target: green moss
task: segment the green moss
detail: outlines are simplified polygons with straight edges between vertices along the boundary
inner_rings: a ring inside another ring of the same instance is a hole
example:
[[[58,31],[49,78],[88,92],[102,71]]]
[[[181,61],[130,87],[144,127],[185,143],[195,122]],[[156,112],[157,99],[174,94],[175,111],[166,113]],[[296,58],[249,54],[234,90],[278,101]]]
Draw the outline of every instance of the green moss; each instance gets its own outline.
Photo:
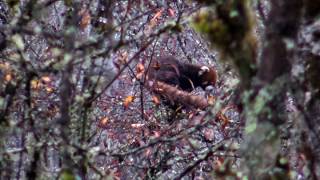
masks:
[[[208,37],[214,47],[217,47],[224,59],[231,60],[233,65],[235,66],[239,73],[242,82],[241,84],[245,87],[249,87],[251,79],[256,73],[255,65],[256,51],[256,39],[252,33],[253,20],[249,6],[249,0],[225,0],[223,1],[216,1],[214,5],[203,11],[196,16],[193,21],[193,27],[199,32]]]
[[[209,33],[210,29],[210,25],[209,24],[210,20],[208,19],[209,15],[208,12],[204,12],[196,16],[195,17],[193,20],[192,24],[194,29],[199,32],[204,33],[204,34]]]
[[[252,23],[251,13],[248,7],[248,0],[226,0],[224,1],[218,1],[215,6],[212,6],[208,9],[202,12],[194,18],[193,23],[196,30],[208,36],[214,45],[220,48],[224,51],[230,50],[230,44],[236,44],[239,48],[243,41],[246,37],[251,31]]]

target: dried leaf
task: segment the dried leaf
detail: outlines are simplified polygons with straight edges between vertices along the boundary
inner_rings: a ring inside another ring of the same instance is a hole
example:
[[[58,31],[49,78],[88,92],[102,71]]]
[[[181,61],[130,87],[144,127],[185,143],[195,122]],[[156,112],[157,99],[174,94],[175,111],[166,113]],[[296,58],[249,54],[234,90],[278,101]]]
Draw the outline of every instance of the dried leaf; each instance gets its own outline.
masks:
[[[159,138],[161,135],[162,134],[158,131],[153,131],[154,135],[155,138]]]
[[[91,21],[91,16],[89,10],[85,9],[82,9],[79,13],[79,14],[81,18],[80,23],[80,27],[82,30],[86,28],[90,23]]]
[[[48,93],[52,93],[54,91],[53,88],[49,87],[46,87],[47,94]]]
[[[152,95],[152,100],[155,105],[159,105],[160,103],[160,98],[159,97],[154,95],[153,97]]]
[[[221,122],[222,123],[222,127],[225,128],[229,123],[230,122],[228,118],[224,115],[224,111],[223,113],[221,109],[217,114],[216,118],[218,122]]]
[[[171,17],[175,17],[175,13],[173,9],[171,7],[170,9],[169,7],[168,12]]]
[[[231,109],[237,109],[234,106],[230,105],[229,105],[225,107],[220,110],[217,114],[216,119],[217,121],[222,123],[222,127],[225,128],[230,122],[229,118],[225,115],[226,112]]]
[[[128,52],[125,51],[123,52],[119,55],[118,61],[114,63],[116,63],[120,65],[118,66],[126,64],[128,60]]]
[[[45,76],[41,77],[41,80],[46,83],[49,83],[51,80],[52,79],[48,76]]]
[[[195,115],[195,112],[189,112],[188,117],[188,119],[192,119]]]
[[[141,79],[143,77],[145,68],[144,69],[144,65],[142,63],[138,63],[140,64],[137,64],[136,68],[137,74],[138,75],[136,75],[138,79]]]
[[[146,149],[145,150],[144,154],[147,158],[148,157],[152,154],[152,148],[148,148]]]
[[[128,108],[130,104],[134,101],[135,97],[133,96],[127,96],[124,101],[123,104],[126,110]]]
[[[149,25],[147,26],[144,33],[147,35],[149,35],[152,31],[155,26],[156,26],[158,19],[161,16],[164,9],[163,8],[158,11],[156,13],[150,21]]]
[[[163,8],[159,10],[154,16],[151,20],[151,21],[155,21],[161,16],[164,9]]]
[[[34,79],[32,80],[31,81],[31,88],[34,89],[39,89],[40,85],[40,84],[39,80],[35,79]]]
[[[100,119],[100,125],[102,126],[106,126],[109,121],[109,118],[107,117],[103,117],[105,118]]]
[[[12,76],[9,72],[8,74],[6,74],[4,79],[5,79],[6,82],[8,82],[12,80]]]
[[[137,73],[139,73],[144,72],[144,68],[145,69],[143,64],[142,63],[138,63],[136,67]]]
[[[209,95],[208,98],[208,103],[209,105],[213,105],[215,103],[216,99],[216,97],[214,96]]]
[[[131,124],[131,127],[134,128],[140,128],[144,126],[146,124],[140,123],[134,123],[136,124]]]

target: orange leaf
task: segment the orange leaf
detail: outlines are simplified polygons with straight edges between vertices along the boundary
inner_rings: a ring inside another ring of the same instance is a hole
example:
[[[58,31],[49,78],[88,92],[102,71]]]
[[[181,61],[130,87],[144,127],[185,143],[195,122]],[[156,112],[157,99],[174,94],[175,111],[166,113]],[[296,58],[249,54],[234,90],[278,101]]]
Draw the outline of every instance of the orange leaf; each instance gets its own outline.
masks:
[[[142,63],[138,63],[136,67],[137,73],[145,72],[144,71],[144,65]]]
[[[154,16],[151,20],[151,21],[155,21],[161,16],[164,9],[163,8],[159,10]]]
[[[123,52],[119,55],[118,62],[116,62],[120,65],[123,65],[127,63],[128,59],[128,53],[125,51]]]
[[[53,88],[49,87],[46,87],[46,91],[49,93],[52,93],[54,91]]]
[[[100,125],[105,126],[108,122],[109,121],[108,117],[103,117],[105,118],[100,119]]]
[[[140,79],[141,79],[144,73],[144,65],[140,63],[138,64],[137,64],[136,68],[137,74],[137,78]]]
[[[150,21],[149,25],[146,30],[146,34],[149,34],[153,28],[157,23],[158,18],[160,18],[160,16],[161,16],[164,9],[163,8],[159,10],[153,17]]]
[[[8,82],[12,80],[12,75],[9,73],[5,75],[5,81]]]
[[[158,131],[154,131],[154,136],[155,138],[159,138],[161,135],[162,134]]]
[[[34,79],[32,80],[31,81],[31,88],[34,89],[39,89],[40,85],[39,80]]]
[[[208,98],[208,103],[209,105],[213,105],[215,103],[216,99],[216,97],[211,95],[209,95]]]
[[[229,105],[223,108],[218,112],[216,117],[217,121],[218,121],[222,123],[222,127],[225,128],[230,122],[229,118],[225,115],[226,112],[231,109],[235,109],[235,107],[231,105]]]
[[[127,96],[124,101],[123,104],[126,110],[128,108],[130,104],[134,101],[135,97],[133,96]]]
[[[160,100],[158,96],[152,96],[152,100],[155,105],[159,105],[160,104]]]
[[[52,79],[48,76],[45,76],[41,77],[41,80],[46,83],[49,83],[51,80]]]
[[[174,17],[175,15],[175,13],[173,9],[171,7],[170,9],[169,7],[168,12],[171,17]]]
[[[80,28],[83,29],[84,29],[90,24],[91,20],[91,16],[89,12],[89,10],[85,9],[84,9],[80,11],[79,14],[81,18],[80,21]]]
[[[225,128],[229,123],[230,122],[228,118],[224,115],[224,111],[223,113],[221,109],[217,114],[216,118],[218,122],[221,122],[222,123],[222,127]]]

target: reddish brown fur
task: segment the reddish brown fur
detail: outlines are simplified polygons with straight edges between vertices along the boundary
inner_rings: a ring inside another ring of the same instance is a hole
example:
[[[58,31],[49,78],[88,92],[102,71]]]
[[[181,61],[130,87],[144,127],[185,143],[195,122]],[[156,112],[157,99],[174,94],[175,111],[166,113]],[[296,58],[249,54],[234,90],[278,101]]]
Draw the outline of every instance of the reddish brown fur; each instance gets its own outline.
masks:
[[[217,74],[215,68],[209,68],[209,71],[204,72],[203,74],[198,74],[201,70],[202,65],[198,65],[186,63],[178,61],[175,57],[171,56],[165,56],[167,57],[162,57],[153,63],[148,72],[148,79],[153,79],[172,85],[176,86],[183,90],[191,92],[195,87],[200,87],[204,88],[210,85],[215,85],[217,80]]]

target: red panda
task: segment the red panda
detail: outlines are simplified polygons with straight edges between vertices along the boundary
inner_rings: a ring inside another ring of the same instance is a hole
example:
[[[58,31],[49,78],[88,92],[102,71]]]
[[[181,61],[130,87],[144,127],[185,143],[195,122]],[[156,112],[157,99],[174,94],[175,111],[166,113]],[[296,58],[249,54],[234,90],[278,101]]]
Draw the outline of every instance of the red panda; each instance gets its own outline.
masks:
[[[177,87],[182,90],[190,92],[196,87],[200,87],[204,89],[210,85],[215,86],[217,79],[217,73],[215,69],[210,67],[181,62],[172,56],[165,56],[167,57],[162,57],[157,60],[153,62],[147,74],[148,79],[151,79],[163,82]]]

